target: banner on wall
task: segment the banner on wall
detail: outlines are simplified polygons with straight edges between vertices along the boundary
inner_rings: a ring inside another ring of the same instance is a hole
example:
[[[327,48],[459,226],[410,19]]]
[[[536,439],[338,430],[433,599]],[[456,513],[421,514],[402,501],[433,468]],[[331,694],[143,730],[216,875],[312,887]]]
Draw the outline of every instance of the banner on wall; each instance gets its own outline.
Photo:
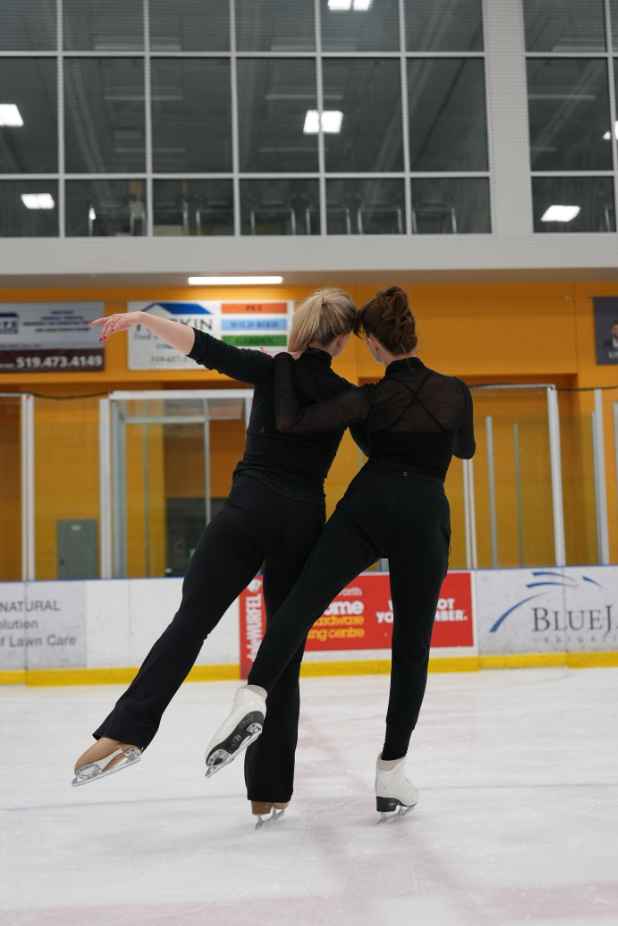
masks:
[[[480,653],[485,654],[502,654],[601,651],[618,649],[618,570],[610,567],[581,567],[558,569],[480,571],[476,575],[477,627]]]
[[[595,336],[596,360],[597,365],[618,364],[618,298],[614,297],[593,297]]]
[[[104,369],[104,348],[99,342],[98,329],[89,327],[89,322],[105,314],[103,302],[70,302],[66,303],[0,303],[0,372],[56,372],[99,371]]]
[[[189,325],[235,346],[247,348],[286,349],[289,329],[294,309],[294,301],[219,302],[215,301],[197,301],[191,302],[166,301],[162,302],[128,302],[128,311],[141,311]],[[128,330],[128,365],[130,370],[196,369],[195,362],[172,348],[143,326],[136,326]]]
[[[86,664],[85,586],[83,582],[42,582],[33,583],[0,583],[0,670],[14,670],[82,667]]]
[[[391,649],[393,614],[388,573],[366,573],[360,575],[338,595],[310,631],[306,647],[307,651],[326,651]],[[432,648],[455,647],[470,647],[474,645],[472,578],[470,572],[453,572],[448,574],[442,586],[431,643]],[[241,595],[239,602],[241,676],[246,677],[255,657],[265,630],[266,617],[262,587],[262,577],[258,575]]]

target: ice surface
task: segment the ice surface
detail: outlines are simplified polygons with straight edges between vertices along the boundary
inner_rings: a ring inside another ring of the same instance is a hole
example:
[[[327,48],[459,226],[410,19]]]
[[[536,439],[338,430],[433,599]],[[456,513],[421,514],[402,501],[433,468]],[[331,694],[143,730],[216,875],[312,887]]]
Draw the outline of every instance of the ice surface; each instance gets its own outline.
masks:
[[[388,677],[305,678],[295,797],[283,819],[255,831],[245,795],[241,760],[207,781],[203,763],[204,746],[228,710],[236,683],[186,683],[167,713],[158,736],[138,766],[77,790],[70,787],[74,762],[122,689],[114,686],[35,689],[0,688],[0,925],[5,926],[298,926],[517,926],[618,926],[618,670],[530,669],[430,676],[427,696],[409,756],[408,772],[422,792],[417,809],[397,822],[379,825],[373,797],[374,763],[381,745]]]

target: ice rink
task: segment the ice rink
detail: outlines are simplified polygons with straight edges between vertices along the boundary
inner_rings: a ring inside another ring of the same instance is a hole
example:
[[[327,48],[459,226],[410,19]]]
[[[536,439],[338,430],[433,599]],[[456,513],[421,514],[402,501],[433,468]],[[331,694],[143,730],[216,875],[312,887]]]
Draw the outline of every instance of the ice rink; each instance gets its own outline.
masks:
[[[255,831],[245,795],[241,760],[207,782],[203,774],[203,747],[227,711],[236,682],[186,684],[167,713],[158,737],[137,767],[79,789],[70,788],[72,765],[122,688],[112,686],[37,689],[1,688],[0,924],[14,926],[103,926],[232,924],[236,926],[449,926],[525,924],[529,926],[618,926],[618,669],[530,669],[430,676],[427,698],[409,755],[408,772],[422,792],[417,809],[400,820],[378,826],[373,795],[374,762],[381,743],[388,684],[386,676],[305,679],[302,683],[303,709],[295,798],[283,819]]]

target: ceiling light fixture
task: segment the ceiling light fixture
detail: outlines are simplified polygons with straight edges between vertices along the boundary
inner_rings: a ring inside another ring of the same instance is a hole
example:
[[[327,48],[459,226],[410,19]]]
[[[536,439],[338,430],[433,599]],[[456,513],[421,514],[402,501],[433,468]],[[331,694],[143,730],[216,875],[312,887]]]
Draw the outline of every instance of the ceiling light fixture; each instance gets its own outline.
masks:
[[[283,281],[283,276],[193,276],[188,279],[189,285],[204,286],[231,286],[254,285],[280,285]]]
[[[372,6],[372,0],[328,0],[328,8],[332,11],[348,11],[352,9],[356,11],[366,11]]]
[[[581,207],[574,205],[551,205],[541,217],[541,221],[546,222],[570,222],[580,213]]]
[[[55,206],[55,202],[51,194],[47,193],[35,193],[31,194],[22,194],[21,197],[23,204],[29,209],[53,209]]]
[[[330,111],[326,110],[322,112],[321,122],[322,133],[336,134],[340,133],[343,117],[343,112],[335,110]],[[303,130],[304,134],[318,134],[320,123],[319,113],[318,110],[308,110],[306,114],[304,126]]]
[[[23,120],[16,104],[0,104],[0,126],[14,127],[23,126]]]
[[[603,136],[604,141],[605,140],[610,140],[611,136],[610,131],[607,131]],[[618,121],[617,121],[614,128],[615,136],[618,140]]]

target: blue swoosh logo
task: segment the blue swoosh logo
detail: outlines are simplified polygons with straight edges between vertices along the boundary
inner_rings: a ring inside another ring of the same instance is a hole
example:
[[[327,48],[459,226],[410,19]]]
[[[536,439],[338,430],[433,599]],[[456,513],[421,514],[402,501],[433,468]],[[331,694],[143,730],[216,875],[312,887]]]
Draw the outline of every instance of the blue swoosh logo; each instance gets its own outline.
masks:
[[[511,607],[505,612],[501,616],[490,629],[489,633],[490,632],[496,632],[504,620],[515,610],[522,605],[529,601],[542,596],[542,594],[537,594],[524,599]]]
[[[604,587],[599,583],[592,579],[586,576],[582,575],[582,579],[587,582],[597,585],[600,589]]]
[[[157,302],[149,305],[144,311],[148,311],[153,308],[160,307],[174,315],[212,315],[213,313],[196,303],[186,302],[181,303],[173,302]]]

